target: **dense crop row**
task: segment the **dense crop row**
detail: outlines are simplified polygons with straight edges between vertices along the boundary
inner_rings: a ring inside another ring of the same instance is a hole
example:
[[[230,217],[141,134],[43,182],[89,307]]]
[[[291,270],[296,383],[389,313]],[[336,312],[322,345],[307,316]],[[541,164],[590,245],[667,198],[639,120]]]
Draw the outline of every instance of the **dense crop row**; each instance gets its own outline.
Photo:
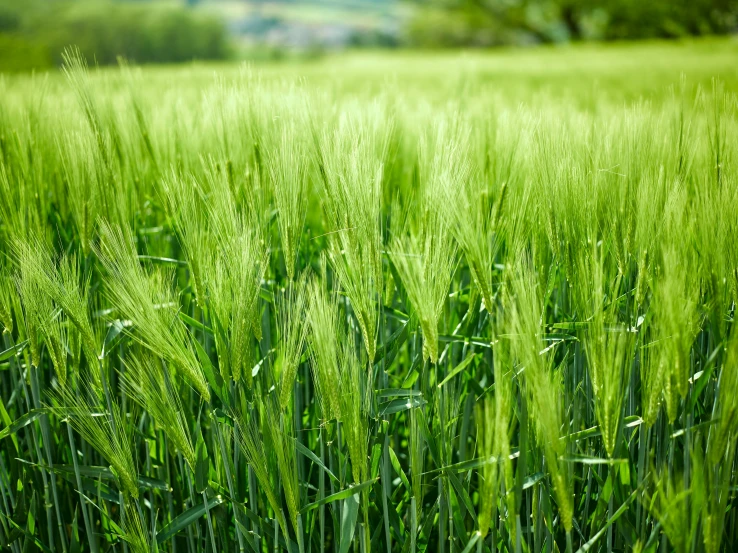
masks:
[[[442,65],[433,87],[363,80],[355,72],[318,82],[229,70],[214,78],[189,70],[90,72],[72,55],[63,76],[0,82],[0,321],[4,327],[0,374],[0,539],[12,551],[226,551],[445,552],[664,551],[717,553],[738,548],[735,451],[738,432],[738,328],[732,323],[738,290],[738,112],[735,94],[718,82],[706,87],[661,79],[643,100],[624,101],[617,88],[498,88],[485,81],[481,67]]]

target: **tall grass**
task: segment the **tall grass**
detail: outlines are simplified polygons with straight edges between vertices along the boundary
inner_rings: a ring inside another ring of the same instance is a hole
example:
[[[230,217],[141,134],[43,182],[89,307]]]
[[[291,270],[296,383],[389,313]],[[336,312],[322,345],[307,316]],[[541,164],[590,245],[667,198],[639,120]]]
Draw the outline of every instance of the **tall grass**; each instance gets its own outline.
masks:
[[[612,49],[428,58],[404,54],[403,80],[387,78],[395,61],[367,57],[360,73],[348,58],[280,71],[185,68],[95,70],[70,52],[63,74],[0,79],[0,324],[0,542],[11,551],[256,552],[492,552],[619,551],[713,553],[738,549],[736,441],[738,437],[738,328],[734,323],[738,284],[737,99],[729,43],[716,43],[714,56],[698,45],[619,47]],[[653,70],[637,73],[631,57]]]

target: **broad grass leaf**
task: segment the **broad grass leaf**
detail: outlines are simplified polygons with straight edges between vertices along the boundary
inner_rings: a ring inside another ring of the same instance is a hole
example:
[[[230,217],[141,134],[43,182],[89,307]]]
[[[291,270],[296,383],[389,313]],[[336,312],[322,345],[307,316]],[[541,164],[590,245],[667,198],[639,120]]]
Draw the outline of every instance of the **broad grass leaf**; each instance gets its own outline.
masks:
[[[359,511],[360,499],[359,495],[352,495],[344,500],[341,515],[340,544],[339,553],[347,553],[349,548],[352,543]]]
[[[468,367],[480,354],[475,354],[467,357],[453,369],[449,373],[436,387],[440,388],[449,381],[455,376],[462,371]]]
[[[375,391],[375,397],[379,398],[396,397],[423,396],[421,390],[416,390],[399,388],[389,388]]]
[[[410,324],[409,321],[404,323],[402,327],[395,332],[381,347],[379,347],[375,356],[374,367],[381,367],[383,363],[386,366],[390,365],[394,360],[397,354],[406,341],[409,335],[409,328]]]
[[[322,470],[333,480],[336,482],[339,482],[339,480],[312,451],[300,443],[299,440],[295,440],[294,443],[297,451],[309,459],[314,463]]]
[[[25,348],[29,344],[28,340],[25,340],[7,349],[0,353],[0,362],[2,362],[9,359],[15,355],[20,354]]]
[[[198,433],[196,448],[195,482],[195,488],[198,493],[202,493],[208,486],[209,468],[209,461],[207,448],[201,432]]]
[[[207,503],[203,502],[192,507],[179,515],[157,533],[156,537],[156,541],[160,544],[173,537],[179,532],[202,517],[206,512],[223,503],[223,499],[219,497],[208,498]]]
[[[117,477],[109,467],[79,465],[78,470],[81,476],[95,480],[112,481],[116,481]],[[140,488],[151,489],[157,489],[163,491],[170,491],[170,486],[164,480],[156,479],[143,476],[138,476],[138,484]],[[49,469],[61,474],[74,474],[75,470],[73,465],[52,465]]]
[[[196,320],[186,314],[180,310],[178,313],[179,318],[186,324],[211,335],[214,336],[214,332],[211,328]]]
[[[5,426],[7,427],[11,426],[12,422],[8,414],[3,402],[0,397],[0,418]],[[17,438],[14,433],[11,436],[15,449],[18,454],[19,451],[19,446]]]
[[[408,479],[394,450],[391,446],[388,449],[391,463],[406,489],[411,493],[411,487]]]
[[[326,497],[321,500],[311,503],[301,509],[299,514],[303,514],[322,505],[328,504],[340,500],[353,496],[372,486],[378,480],[375,478],[350,487]]]
[[[399,398],[383,403],[379,405],[379,416],[385,416],[398,413],[409,409],[413,409],[427,404],[427,401],[421,397],[411,397],[406,398]]]
[[[33,409],[24,415],[23,415],[0,432],[0,440],[15,434],[19,430],[30,424],[40,417],[48,412],[48,409],[42,408],[40,409]]]
[[[193,338],[193,343],[204,374],[211,388],[215,393],[227,407],[231,406],[227,382],[222,377],[219,372],[215,370],[209,357],[202,346],[199,341]]]

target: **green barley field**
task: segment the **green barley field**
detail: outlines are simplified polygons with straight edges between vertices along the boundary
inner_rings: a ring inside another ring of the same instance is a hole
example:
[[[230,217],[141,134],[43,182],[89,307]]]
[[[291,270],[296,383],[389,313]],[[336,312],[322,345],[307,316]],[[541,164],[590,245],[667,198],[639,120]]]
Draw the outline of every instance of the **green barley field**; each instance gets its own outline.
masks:
[[[70,49],[62,72],[0,77],[0,427],[0,549],[11,552],[468,553],[643,552],[714,553],[738,550],[738,327],[734,324],[738,283],[738,40],[730,39],[459,53],[353,53],[298,63],[95,69]]]

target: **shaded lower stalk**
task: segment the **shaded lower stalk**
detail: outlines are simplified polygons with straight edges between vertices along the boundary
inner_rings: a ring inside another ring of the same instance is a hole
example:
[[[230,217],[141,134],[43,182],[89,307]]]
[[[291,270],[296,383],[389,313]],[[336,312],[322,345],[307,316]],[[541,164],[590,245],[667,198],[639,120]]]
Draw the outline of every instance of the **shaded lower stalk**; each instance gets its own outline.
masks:
[[[304,553],[304,543],[303,532],[304,532],[302,519],[302,515],[298,514],[297,519],[297,529],[296,529],[298,545],[299,553]]]
[[[54,547],[54,534],[52,521],[54,518],[52,511],[51,500],[49,490],[49,475],[47,475],[47,471],[42,468],[40,471],[44,490],[44,499],[47,522],[47,529],[52,551]],[[31,430],[33,437],[33,444],[36,451],[37,459],[39,464],[43,465],[43,459],[40,447],[38,441],[35,426],[31,424]],[[43,427],[42,429],[42,441],[44,444],[44,449],[48,449],[48,445],[43,438]],[[31,373],[30,378],[33,388],[33,367],[31,364]],[[34,397],[34,407],[37,407],[36,402]]]
[[[182,455],[178,452],[177,454],[180,472],[183,476],[183,479],[186,480],[189,494],[189,499],[184,499],[183,502],[185,508],[189,502],[190,507],[194,507],[194,494],[191,483],[191,480],[189,476],[189,472],[185,472],[185,469]],[[195,553],[200,547],[200,528],[199,524],[194,524],[196,531],[196,548],[193,542],[192,525],[187,525],[188,541],[188,549],[189,553]]]
[[[411,532],[410,553],[415,553],[416,548],[417,532],[417,505],[416,498],[413,496],[411,499]],[[481,545],[481,539],[480,542]]]
[[[98,548],[97,543],[91,524],[88,511],[86,498],[83,492],[82,482],[76,452],[76,448],[71,426],[67,423],[68,438],[71,450],[71,454],[78,491],[80,495],[82,514],[89,545],[91,553],[98,553]]]
[[[230,468],[230,462],[222,435],[217,418],[213,415],[213,421],[215,430],[219,444],[221,454],[224,464],[229,492],[232,501],[237,501],[236,495]],[[238,509],[234,508],[234,516],[236,523],[235,528],[239,546],[239,551],[241,552],[245,551],[245,548],[243,538],[240,527],[240,523]]]
[[[363,505],[364,516],[363,531],[364,529],[363,538],[362,549],[363,553],[369,553],[371,549],[371,538],[368,514],[369,516],[369,502],[368,491],[364,499],[364,507]]]
[[[9,534],[9,529],[5,518],[10,519],[11,513],[12,515],[6,494],[10,490],[6,490],[5,483],[6,472],[4,468],[4,463],[2,463],[2,456],[0,455],[0,481],[0,496],[2,500],[3,509],[0,518],[0,525],[2,528],[2,533],[0,533],[0,539],[2,539],[2,543],[6,543],[7,537]],[[11,543],[10,546],[13,553],[20,553],[20,546],[16,540]]]
[[[366,523],[361,523],[362,528],[359,533],[360,543],[360,553],[367,553],[367,539],[368,529]]]
[[[0,518],[0,537],[1,543],[6,543],[6,536],[8,533],[8,529],[6,521],[6,517],[10,519],[11,512],[7,501],[4,480],[4,476],[0,474],[0,500],[2,500],[2,510]]]
[[[40,471],[44,490],[44,497],[50,543],[53,550],[53,529],[49,490],[47,471],[42,468]],[[44,464],[38,441],[35,425],[30,425],[30,436],[26,433],[26,437],[30,451],[35,451],[36,455],[36,460],[40,466]],[[38,407],[36,397],[31,398],[22,369],[18,366],[18,373],[17,377],[20,382],[26,404],[27,411],[30,412],[33,407]],[[3,338],[4,346],[7,350],[15,346],[15,342],[7,332],[3,332]],[[31,363],[29,378],[33,389],[34,373],[33,366]],[[10,363],[11,368],[15,367],[15,358],[11,358]],[[44,439],[44,448],[48,450],[48,445]]]
[[[385,530],[385,538],[387,551],[391,551],[391,535],[390,531],[388,509],[389,511],[388,498],[390,491],[388,488],[390,482],[388,465],[389,457],[389,438],[386,432],[385,434],[381,464],[381,486],[383,487],[382,502],[383,517]],[[370,531],[367,527],[367,533]]]
[[[257,509],[256,486],[256,478],[251,465],[248,465],[248,478],[249,500],[249,505],[255,513]],[[255,537],[256,545],[258,551],[261,551],[261,541],[259,528],[256,522],[252,520],[252,531]]]
[[[490,550],[492,553],[496,553],[497,547],[497,526],[494,524],[495,518],[491,520],[489,536],[490,534]]]
[[[152,487],[149,492],[150,512],[150,527],[156,529],[156,513],[154,508],[155,502],[154,491]],[[151,453],[148,439],[144,440],[146,455],[146,467],[147,475],[152,476]],[[140,502],[136,501],[136,505],[142,521],[145,520],[141,512]],[[155,434],[155,428],[154,430],[154,436]]]
[[[212,523],[209,508],[207,495],[205,489],[202,493],[204,503],[205,515],[207,523],[213,553],[217,553],[217,551]]]
[[[642,423],[639,428],[638,454],[637,481],[639,488],[645,479],[646,453],[650,436],[650,428],[646,428],[646,424]],[[636,529],[641,536],[645,531],[645,517],[643,513],[642,501],[636,501]],[[646,493],[642,490],[641,494]]]
[[[439,505],[438,532],[439,530],[439,553],[445,553],[446,531],[446,509],[452,509],[450,494],[448,487],[443,485],[444,479],[442,476],[438,481]],[[447,450],[445,438],[445,405],[443,389],[438,389],[439,395],[439,421],[441,430],[440,434],[441,438],[440,451],[441,462],[445,462],[444,456]],[[439,363],[435,363],[432,365],[435,370],[436,378],[436,382],[442,381]],[[449,512],[447,516],[451,517],[453,513]],[[446,502],[444,504],[444,494]]]
[[[113,433],[116,437],[120,435],[113,409],[113,404],[103,364],[103,357],[98,357],[98,366],[100,374],[101,385],[102,385],[108,413]],[[121,526],[125,525],[125,518],[126,514],[124,493],[119,492],[119,497],[121,517]],[[128,544],[124,540],[123,545],[123,549],[124,553],[128,553]]]
[[[258,508],[257,491],[258,490],[257,485],[256,476],[251,465],[247,463],[248,499],[249,506],[252,511],[256,512]],[[262,551],[261,536],[261,531],[256,521],[252,520],[251,523],[252,533],[254,536],[256,548],[257,551]],[[253,404],[249,404],[249,416],[253,418],[256,414]],[[235,440],[235,448],[239,447],[239,440]],[[265,533],[264,538],[265,541],[268,545],[268,538]]]
[[[341,424],[340,420],[336,420],[335,423],[336,432],[335,436],[336,454],[338,469],[339,489],[343,489],[345,485],[343,469],[344,466],[342,454],[342,441]],[[335,507],[335,511],[338,521],[342,521],[343,502],[334,502]],[[336,551],[340,550],[339,540],[334,539]]]
[[[614,465],[611,463],[609,467],[610,479],[612,483],[613,489],[610,494],[608,501],[608,510],[607,519],[611,520],[613,513],[614,494],[615,478],[615,474]],[[613,524],[609,524],[607,531],[607,549],[608,553],[612,553],[613,541]]]
[[[444,490],[441,477],[438,480],[439,508],[438,523],[438,553],[445,553],[445,524],[446,520],[445,511],[446,506],[443,500],[443,496]]]
[[[10,532],[7,522],[10,518],[15,507],[15,502],[9,487],[6,489],[5,481],[8,480],[8,486],[11,484],[7,474],[2,454],[0,456],[0,497],[2,501],[2,510],[0,513],[0,527],[2,530],[0,534],[1,543],[5,544]],[[14,553],[20,553],[20,545],[15,541],[9,545]]]
[[[64,530],[57,487],[55,475],[49,470],[49,478],[51,485],[52,494],[54,501],[54,505],[62,552],[66,553],[67,549],[67,545],[66,534]],[[45,414],[40,417],[41,434],[43,446],[46,453],[46,459],[49,467],[53,466],[50,431],[48,416]],[[31,388],[34,404],[37,409],[41,407],[40,402],[40,390],[37,371],[35,367],[31,366]],[[51,543],[53,551],[53,540]]]
[[[126,521],[125,498],[123,492],[119,491],[118,495],[119,499],[121,520],[121,527],[125,528]],[[128,553],[128,544],[124,539],[122,543],[124,553]]]
[[[320,551],[325,551],[325,505],[321,504],[319,508],[320,543]],[[322,501],[325,497],[325,475],[322,469],[319,473],[319,500]],[[324,466],[325,464],[325,447],[323,437],[323,429],[321,424],[319,429],[320,451],[320,459]]]
[[[383,489],[382,506],[385,536],[387,552],[391,551],[391,536],[388,509],[389,483],[389,437],[385,431],[380,468],[381,484]],[[387,388],[388,382],[385,361],[385,356],[382,356],[381,369],[380,373],[382,388]],[[380,300],[380,317],[379,315],[380,336],[384,336],[384,309],[383,304]],[[372,360],[369,360],[369,370],[371,375],[372,368]]]
[[[168,521],[170,522],[175,519],[172,492],[171,486],[170,489],[167,493],[167,503]],[[165,462],[165,466],[167,482],[171,485],[172,481],[172,476],[169,455],[163,455]],[[164,451],[167,452],[167,441],[166,434],[162,430],[161,435],[162,442],[164,445]],[[172,539],[172,553],[177,553],[176,539]]]

